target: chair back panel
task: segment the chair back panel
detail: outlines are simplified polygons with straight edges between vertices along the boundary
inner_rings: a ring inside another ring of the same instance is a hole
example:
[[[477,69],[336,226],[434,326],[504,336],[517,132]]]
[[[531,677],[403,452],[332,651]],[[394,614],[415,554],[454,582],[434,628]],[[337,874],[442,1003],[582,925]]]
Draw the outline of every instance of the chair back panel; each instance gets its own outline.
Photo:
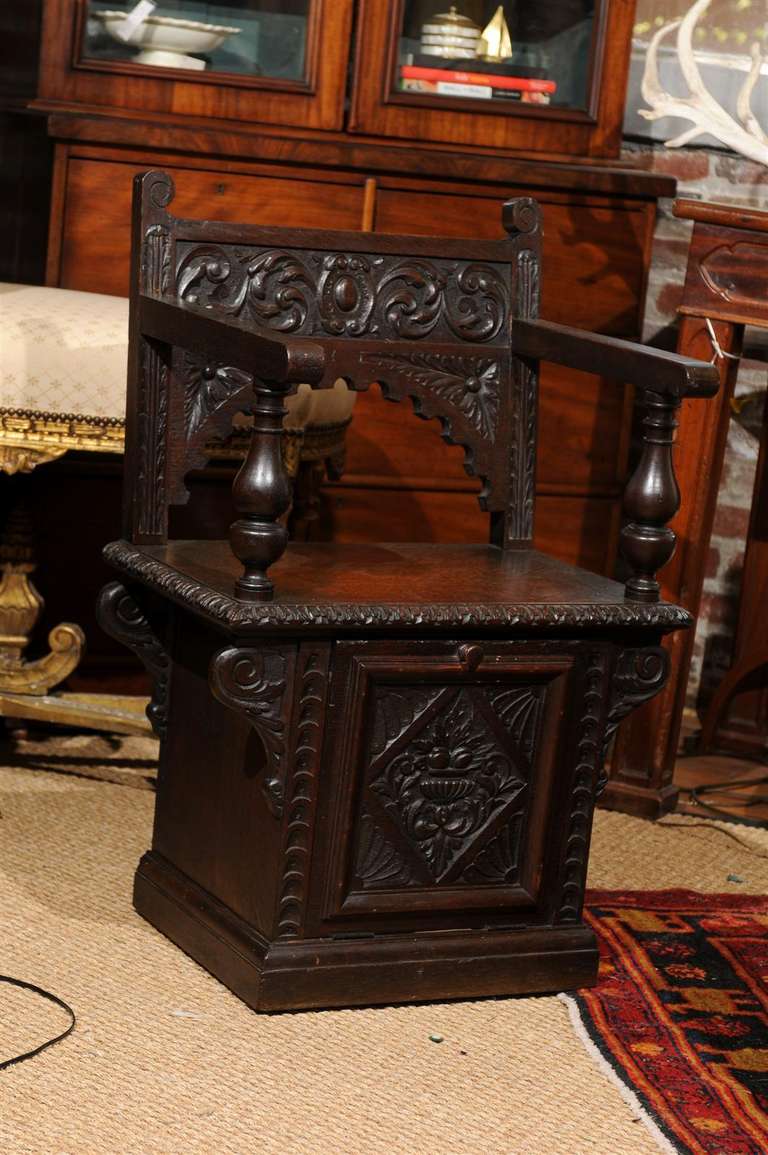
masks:
[[[440,420],[444,439],[465,447],[467,472],[482,479],[481,506],[492,514],[492,535],[500,544],[530,539],[532,531],[537,389],[535,365],[514,356],[510,344],[510,319],[538,316],[540,220],[537,204],[527,197],[507,202],[502,213],[507,237],[497,242],[274,228],[175,218],[167,211],[175,189],[166,174],[153,172],[136,178],[132,299],[135,305],[142,294],[197,307],[285,341],[308,338],[322,349],[326,369],[316,387],[330,386],[340,375],[356,391],[378,382],[389,400],[411,399],[418,416]],[[248,410],[253,399],[250,375],[224,363],[210,364],[191,350],[169,349],[147,340],[132,324],[127,441],[127,464],[136,481],[128,521],[141,540],[162,540],[167,530],[167,505],[186,500],[185,473],[205,462],[209,440],[227,433],[236,412]]]

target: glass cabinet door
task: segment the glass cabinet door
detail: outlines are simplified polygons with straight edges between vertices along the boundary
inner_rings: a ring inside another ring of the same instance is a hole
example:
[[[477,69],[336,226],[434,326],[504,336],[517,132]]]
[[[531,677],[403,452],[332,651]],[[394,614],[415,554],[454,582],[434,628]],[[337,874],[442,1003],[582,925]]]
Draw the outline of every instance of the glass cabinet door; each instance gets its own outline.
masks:
[[[533,3],[528,0],[508,0],[504,5],[488,0],[461,0],[460,4],[448,6],[437,0],[405,0],[400,21],[394,89],[438,101],[475,100],[499,111],[513,111],[527,105],[587,110],[589,106],[591,68],[595,25],[595,0],[563,0]]]
[[[343,126],[354,7],[357,0],[44,0],[38,99],[62,106],[118,109],[122,115],[149,114],[156,135],[190,118],[229,122],[234,130],[265,124],[340,130]]]
[[[227,74],[255,79],[260,78],[306,84],[308,79],[308,40],[310,24],[310,0],[212,0],[160,0],[155,4],[148,0],[88,0],[82,25],[81,60],[99,61],[161,69],[178,69],[194,73]]]
[[[380,133],[390,136],[562,156],[615,155],[620,145],[623,96],[629,63],[633,0],[454,0],[359,0],[358,47],[350,114],[351,131]]]

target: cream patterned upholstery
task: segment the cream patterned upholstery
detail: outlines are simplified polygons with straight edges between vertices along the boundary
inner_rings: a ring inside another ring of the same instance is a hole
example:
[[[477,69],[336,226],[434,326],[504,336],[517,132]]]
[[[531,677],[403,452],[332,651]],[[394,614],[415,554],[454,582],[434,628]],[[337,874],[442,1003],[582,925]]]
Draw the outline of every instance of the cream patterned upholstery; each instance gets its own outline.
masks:
[[[125,406],[128,316],[128,299],[79,291],[0,282],[0,441],[53,444],[56,440],[64,448],[94,448],[121,451]],[[289,398],[285,427],[293,430],[345,422],[350,416],[355,397],[340,380],[334,389],[317,392],[302,384],[295,396]]]
[[[127,345],[128,301],[122,298],[63,289],[0,283],[0,405],[4,408],[40,413],[73,414],[96,418],[124,419]]]

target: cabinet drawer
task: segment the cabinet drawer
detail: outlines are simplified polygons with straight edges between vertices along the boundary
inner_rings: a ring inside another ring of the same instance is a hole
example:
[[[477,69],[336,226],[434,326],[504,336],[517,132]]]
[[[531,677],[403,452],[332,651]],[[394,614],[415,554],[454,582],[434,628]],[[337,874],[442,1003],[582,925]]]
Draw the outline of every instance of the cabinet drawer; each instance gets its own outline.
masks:
[[[177,191],[172,210],[178,216],[291,227],[355,229],[361,226],[363,206],[363,182],[322,181],[308,175],[302,179],[287,179],[281,176],[249,175],[224,171],[177,168],[163,164],[163,168],[175,179]],[[152,157],[142,165],[95,159],[72,158],[67,166],[61,259],[57,282],[61,287],[126,296],[128,292],[132,185],[134,174],[158,165]]]

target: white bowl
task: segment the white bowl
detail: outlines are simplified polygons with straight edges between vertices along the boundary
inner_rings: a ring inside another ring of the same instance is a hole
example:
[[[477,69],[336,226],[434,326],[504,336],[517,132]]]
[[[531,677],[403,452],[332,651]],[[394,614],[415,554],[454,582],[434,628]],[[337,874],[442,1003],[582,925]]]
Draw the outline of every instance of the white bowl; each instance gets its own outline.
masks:
[[[221,45],[226,38],[242,31],[237,27],[208,24],[189,20],[151,15],[144,20],[127,40],[119,33],[126,17],[126,12],[112,10],[96,12],[92,15],[104,24],[106,30],[115,40],[142,48],[135,62],[162,66],[195,69],[205,69],[205,62],[187,54],[211,52]]]

